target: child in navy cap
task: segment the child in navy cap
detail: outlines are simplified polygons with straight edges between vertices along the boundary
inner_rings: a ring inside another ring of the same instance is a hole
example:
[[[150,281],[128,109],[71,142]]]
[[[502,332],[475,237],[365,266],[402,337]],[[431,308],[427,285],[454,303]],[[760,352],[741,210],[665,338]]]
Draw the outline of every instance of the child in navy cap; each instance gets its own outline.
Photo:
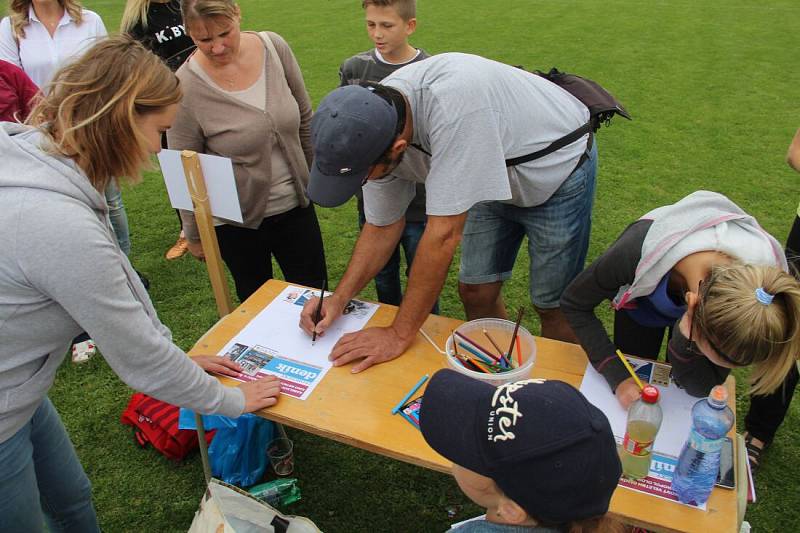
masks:
[[[432,448],[453,462],[453,475],[463,492],[475,503],[486,508],[486,520],[468,522],[456,529],[460,532],[611,531],[623,526],[605,515],[621,473],[615,441],[607,418],[576,389],[562,381],[533,379],[506,384],[497,388],[445,368],[434,375],[426,390],[420,416],[421,433]]]

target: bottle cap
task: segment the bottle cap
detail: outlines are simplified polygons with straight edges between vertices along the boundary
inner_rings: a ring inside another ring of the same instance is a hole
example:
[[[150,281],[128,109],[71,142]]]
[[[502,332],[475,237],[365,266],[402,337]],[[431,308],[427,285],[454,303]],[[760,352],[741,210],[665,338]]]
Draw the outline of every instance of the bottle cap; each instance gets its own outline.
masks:
[[[656,403],[659,398],[659,390],[654,386],[650,385],[646,385],[642,390],[641,394],[641,398],[644,402],[649,403]]]
[[[718,385],[713,387],[709,395],[708,402],[715,406],[724,407],[727,403],[728,397],[729,397],[727,388],[723,385]]]

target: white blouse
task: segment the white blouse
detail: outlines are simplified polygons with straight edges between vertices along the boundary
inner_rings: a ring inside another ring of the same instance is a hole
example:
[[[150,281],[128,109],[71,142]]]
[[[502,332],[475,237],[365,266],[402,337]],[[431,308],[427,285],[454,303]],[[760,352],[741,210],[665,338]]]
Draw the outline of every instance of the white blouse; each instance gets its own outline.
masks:
[[[71,60],[77,57],[94,43],[98,37],[106,36],[107,32],[100,16],[90,10],[82,9],[83,21],[79,26],[66,11],[60,21],[52,37],[42,22],[37,18],[32,5],[29,9],[29,24],[24,27],[25,37],[18,42],[13,33],[10,18],[5,16],[0,23],[0,59],[8,61],[21,67],[37,86],[43,89],[58,69]]]

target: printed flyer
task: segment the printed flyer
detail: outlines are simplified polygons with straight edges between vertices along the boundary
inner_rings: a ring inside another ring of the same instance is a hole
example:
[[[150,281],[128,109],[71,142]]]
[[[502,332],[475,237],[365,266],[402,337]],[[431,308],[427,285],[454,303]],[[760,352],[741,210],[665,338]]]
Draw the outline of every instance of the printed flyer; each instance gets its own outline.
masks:
[[[677,465],[677,458],[653,452],[652,457],[649,474],[644,478],[637,480],[633,480],[622,478],[617,485],[633,490],[679,503],[676,493],[672,490],[671,485],[674,472]],[[706,504],[701,505],[689,504],[682,504],[704,510],[706,510]]]
[[[351,299],[343,314],[323,336],[318,336],[316,342],[312,344],[311,337],[299,328],[300,314],[305,303],[313,297],[319,296],[320,291],[290,285],[247,324],[223,349],[218,355],[228,358],[240,364],[242,371],[238,379],[242,381],[252,381],[268,375],[280,377],[282,394],[303,400],[307,399],[313,390],[332,366],[328,357],[334,345],[344,334],[362,329],[378,308],[379,305]]]

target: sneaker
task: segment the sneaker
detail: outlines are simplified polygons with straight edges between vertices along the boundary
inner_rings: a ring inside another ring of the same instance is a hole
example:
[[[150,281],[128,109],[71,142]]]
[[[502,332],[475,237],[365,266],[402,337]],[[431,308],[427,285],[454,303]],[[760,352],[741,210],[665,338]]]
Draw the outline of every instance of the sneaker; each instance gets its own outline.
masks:
[[[187,240],[183,237],[179,237],[173,246],[166,252],[165,257],[168,260],[174,260],[179,258],[183,256],[188,250],[188,244]]]
[[[92,339],[88,339],[88,340],[77,343],[72,346],[72,363],[82,363],[87,361],[96,354],[96,347]]]

